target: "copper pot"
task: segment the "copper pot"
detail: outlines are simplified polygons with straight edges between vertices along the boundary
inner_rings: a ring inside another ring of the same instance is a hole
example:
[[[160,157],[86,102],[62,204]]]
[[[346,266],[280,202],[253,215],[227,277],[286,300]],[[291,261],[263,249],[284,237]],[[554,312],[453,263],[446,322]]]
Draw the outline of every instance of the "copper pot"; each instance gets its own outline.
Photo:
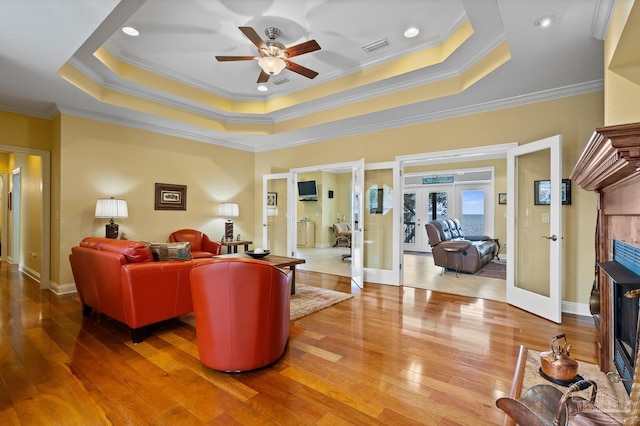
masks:
[[[541,371],[547,376],[552,379],[562,381],[570,381],[576,378],[578,369],[578,363],[570,357],[570,353],[571,345],[566,342],[565,334],[561,334],[552,338],[551,343],[551,351],[541,352],[540,355]]]

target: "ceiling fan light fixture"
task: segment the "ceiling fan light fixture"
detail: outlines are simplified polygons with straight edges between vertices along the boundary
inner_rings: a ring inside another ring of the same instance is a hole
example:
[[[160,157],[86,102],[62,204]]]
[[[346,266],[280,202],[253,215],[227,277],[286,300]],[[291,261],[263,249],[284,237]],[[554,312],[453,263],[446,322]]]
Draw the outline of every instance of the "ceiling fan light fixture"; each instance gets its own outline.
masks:
[[[264,85],[259,85],[258,87],[257,85],[257,90],[263,92],[264,92],[268,91],[268,87]]]
[[[286,64],[284,60],[278,57],[269,56],[267,57],[263,57],[258,60],[258,64],[264,72],[270,75],[276,75],[280,73],[286,66]]]

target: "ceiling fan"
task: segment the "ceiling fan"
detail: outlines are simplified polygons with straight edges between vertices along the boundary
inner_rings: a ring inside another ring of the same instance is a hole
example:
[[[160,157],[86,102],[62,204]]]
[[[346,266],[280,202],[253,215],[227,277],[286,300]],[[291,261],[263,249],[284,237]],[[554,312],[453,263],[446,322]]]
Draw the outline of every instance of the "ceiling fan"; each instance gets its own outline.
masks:
[[[255,30],[251,27],[238,27],[252,43],[258,48],[259,56],[216,56],[217,61],[234,61],[257,60],[261,70],[257,83],[263,83],[267,82],[270,76],[278,74],[282,69],[286,68],[303,76],[312,79],[316,77],[318,73],[310,69],[290,61],[289,58],[322,49],[315,40],[310,40],[293,46],[287,47],[275,40],[281,33],[279,29],[274,27],[269,27],[265,29],[265,33],[269,40],[262,40]]]

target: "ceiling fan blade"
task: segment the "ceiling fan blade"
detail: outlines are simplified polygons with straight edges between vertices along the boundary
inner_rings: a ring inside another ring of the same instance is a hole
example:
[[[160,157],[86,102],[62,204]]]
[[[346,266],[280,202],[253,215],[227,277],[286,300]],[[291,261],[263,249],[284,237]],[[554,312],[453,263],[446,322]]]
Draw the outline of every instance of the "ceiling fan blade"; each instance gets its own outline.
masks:
[[[287,62],[287,64],[286,68],[294,72],[304,76],[310,79],[311,79],[315,78],[318,74],[317,72],[290,61],[285,61]]]
[[[216,56],[215,58],[219,61],[241,61],[252,60],[256,57],[252,56]]]
[[[289,58],[311,52],[322,49],[321,48],[318,43],[314,40],[310,40],[287,48],[285,50]]]
[[[239,27],[239,28],[245,35],[258,49],[259,50],[265,47],[265,43],[255,30],[251,27]]]
[[[257,83],[266,83],[269,79],[270,75],[262,70],[258,78]]]

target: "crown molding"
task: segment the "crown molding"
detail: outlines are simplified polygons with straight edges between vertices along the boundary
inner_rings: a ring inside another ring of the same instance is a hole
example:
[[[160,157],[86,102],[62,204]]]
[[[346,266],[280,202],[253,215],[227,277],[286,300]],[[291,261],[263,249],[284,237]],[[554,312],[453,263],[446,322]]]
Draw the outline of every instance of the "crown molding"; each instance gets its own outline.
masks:
[[[598,0],[591,27],[591,35],[598,40],[604,40],[615,5],[615,0]]]
[[[41,111],[24,111],[0,105],[0,109],[31,116],[50,119],[59,113],[67,114],[177,137],[249,152],[262,152],[319,142],[327,140],[435,121],[475,114],[568,97],[601,91],[605,88],[603,80],[596,80],[591,82],[507,98],[500,100],[433,112],[415,114],[396,119],[376,119],[375,123],[367,122],[357,124],[356,120],[363,121],[371,121],[370,117],[358,117],[353,120],[346,120],[338,125],[334,124],[322,126],[322,131],[304,132],[311,136],[305,136],[300,132],[293,132],[289,135],[285,134],[264,136],[248,136],[246,144],[236,142],[209,134],[196,128],[188,130],[168,126],[165,122],[127,118],[59,105],[54,106],[55,114],[44,115]],[[265,144],[258,146],[258,140],[267,140]]]
[[[546,101],[596,92],[604,90],[604,80],[598,80],[590,82],[572,85],[550,90],[542,91],[524,95],[516,96],[499,100],[462,107],[421,114],[416,114],[398,119],[388,120],[368,120],[376,123],[370,124],[354,125],[350,122],[347,128],[339,129],[324,129],[320,132],[314,133],[323,135],[298,139],[294,141],[257,149],[256,151],[266,151],[319,142],[327,140],[390,129],[470,115]]]
[[[57,116],[60,112],[55,104],[51,104],[45,108],[25,107],[18,107],[14,105],[0,104],[0,110],[13,113],[34,117],[44,119],[50,120]]]
[[[199,132],[184,130],[151,121],[145,121],[122,117],[85,110],[81,110],[71,107],[59,106],[61,113],[108,123],[113,124],[120,125],[170,136],[174,136],[194,141],[217,145],[238,150],[254,152],[252,147],[245,145],[218,138]]]

